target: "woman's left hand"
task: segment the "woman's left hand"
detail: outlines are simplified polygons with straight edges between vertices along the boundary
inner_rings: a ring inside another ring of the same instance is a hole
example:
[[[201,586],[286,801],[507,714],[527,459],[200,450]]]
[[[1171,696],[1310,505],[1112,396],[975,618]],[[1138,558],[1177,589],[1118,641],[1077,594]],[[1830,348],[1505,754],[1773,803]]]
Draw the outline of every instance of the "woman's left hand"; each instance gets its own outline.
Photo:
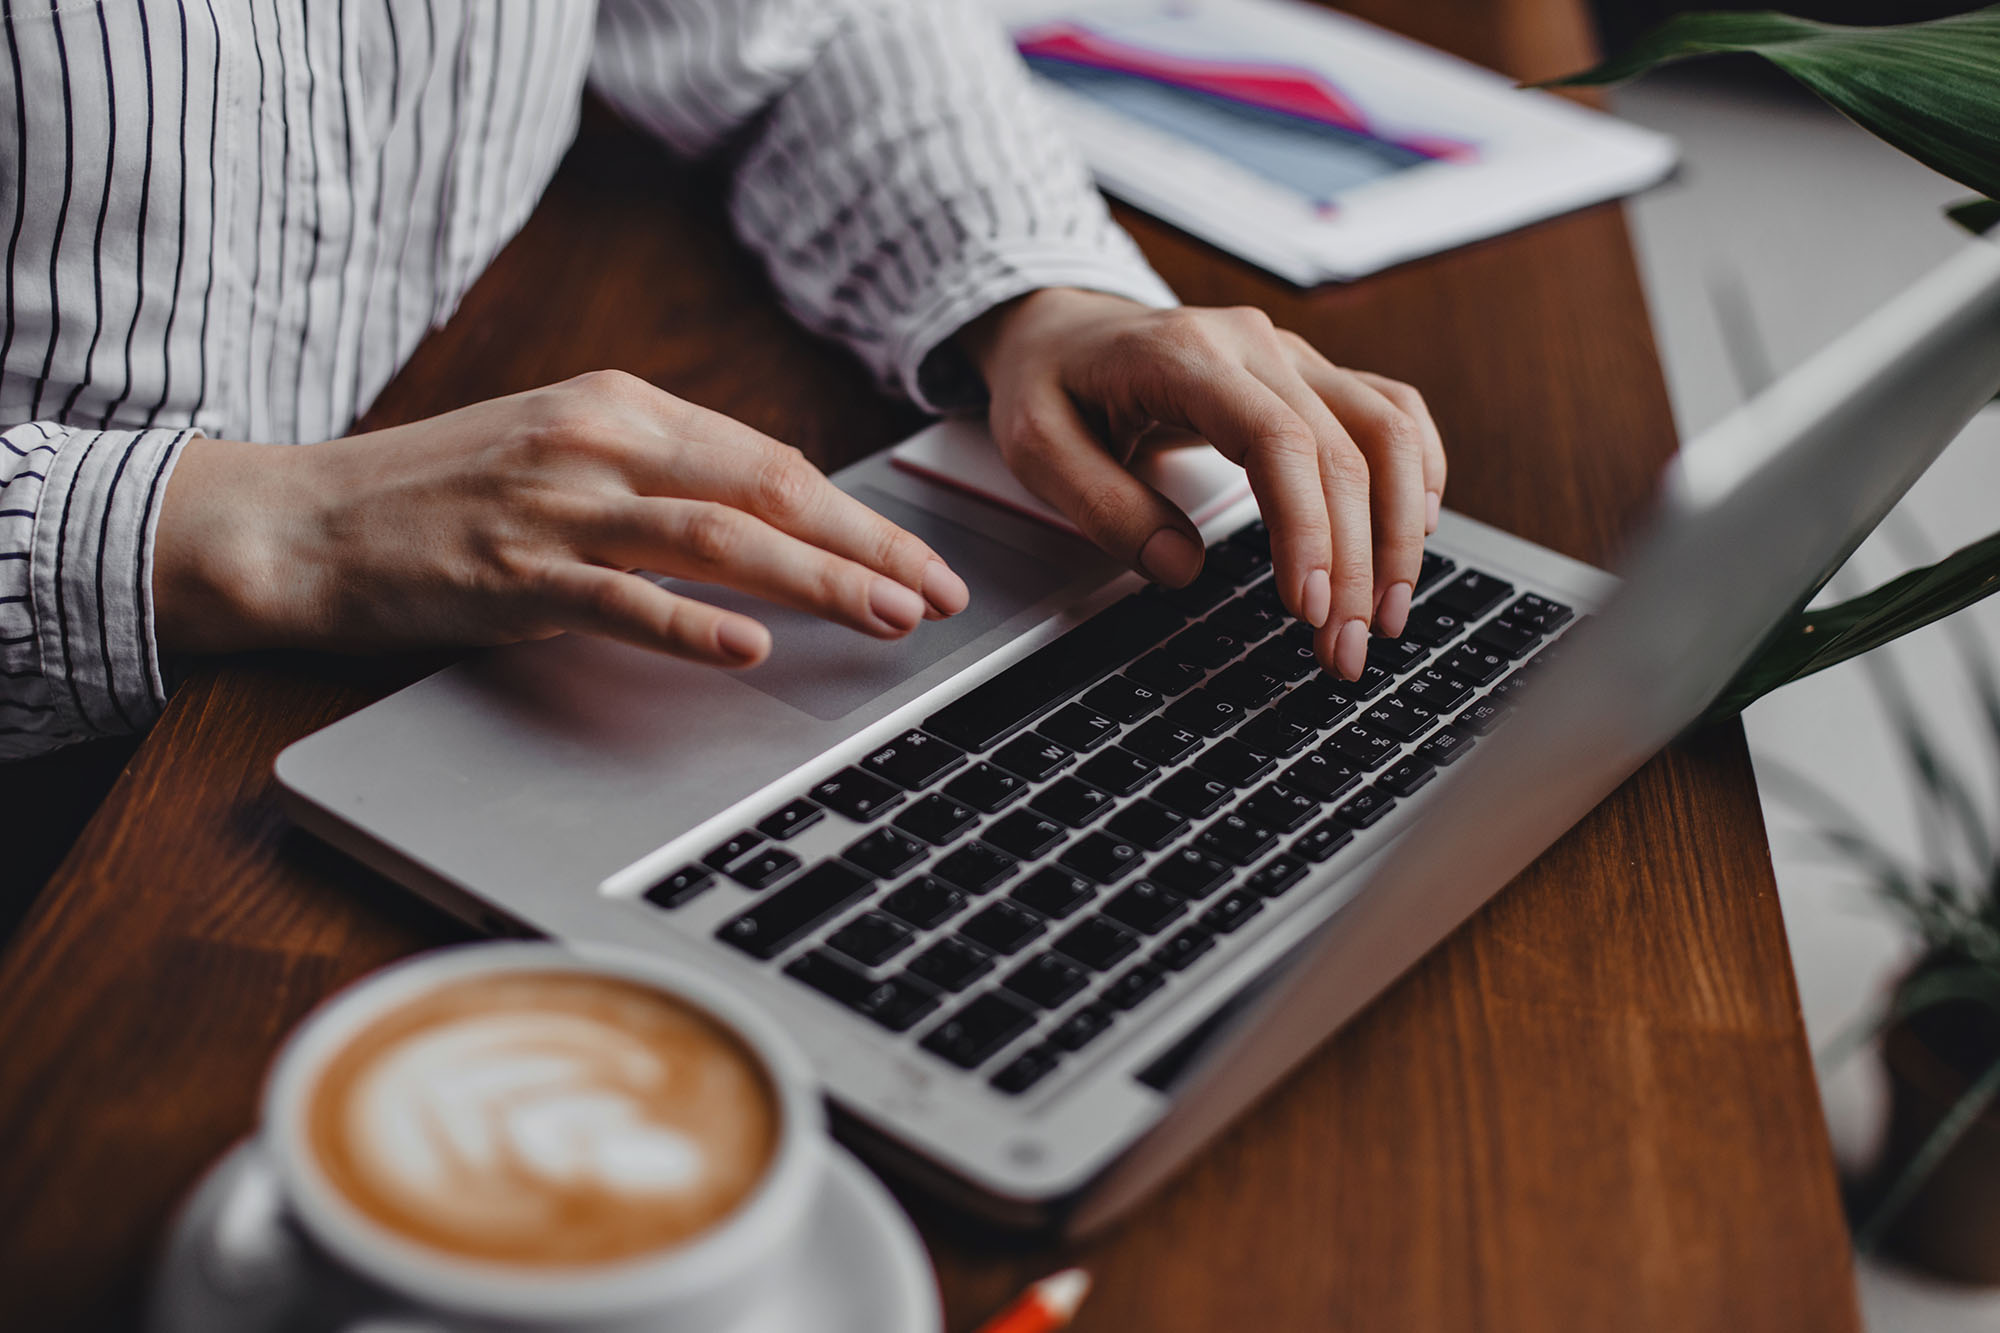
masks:
[[[1020,480],[1110,553],[1163,584],[1180,587],[1198,574],[1204,553],[1195,523],[1126,467],[1142,438],[1157,427],[1193,431],[1244,467],[1272,534],[1274,576],[1284,606],[1316,628],[1316,651],[1323,665],[1352,680],[1363,670],[1370,627],[1392,637],[1402,632],[1419,572],[1424,538],[1436,526],[1447,469],[1442,441],[1420,395],[1408,385],[1368,372],[1335,367],[1297,335],[1277,328],[1257,309],[1154,309],[1107,294],[1050,287],[990,311],[959,334],[991,390],[991,427],[1005,459]]]

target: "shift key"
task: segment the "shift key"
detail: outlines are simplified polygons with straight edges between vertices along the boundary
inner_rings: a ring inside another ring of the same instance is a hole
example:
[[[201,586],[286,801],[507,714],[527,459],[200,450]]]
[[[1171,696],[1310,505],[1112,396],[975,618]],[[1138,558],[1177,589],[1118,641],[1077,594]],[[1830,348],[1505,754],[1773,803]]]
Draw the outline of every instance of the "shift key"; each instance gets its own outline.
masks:
[[[717,932],[718,937],[758,959],[770,960],[829,918],[867,893],[874,881],[841,863],[823,862],[786,887],[724,924]]]

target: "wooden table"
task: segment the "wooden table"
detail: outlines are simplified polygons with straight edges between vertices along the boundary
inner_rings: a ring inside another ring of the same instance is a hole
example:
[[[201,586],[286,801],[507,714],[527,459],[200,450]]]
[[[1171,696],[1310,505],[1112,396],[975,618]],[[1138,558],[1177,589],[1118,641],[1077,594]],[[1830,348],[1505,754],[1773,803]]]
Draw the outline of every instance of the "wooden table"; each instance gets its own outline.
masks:
[[[1086,1330],[1854,1329],[1849,1252],[1741,730],[1731,725],[1674,746],[1635,777],[1126,1225],[1075,1254],[972,1235],[918,1205],[954,1330],[969,1329],[1028,1279],[1080,1257],[1100,1280],[1078,1328]],[[129,1327],[146,1264],[172,1206],[209,1160],[250,1129],[260,1071],[284,1033],[321,996],[375,967],[463,931],[289,827],[271,797],[277,750],[437,664],[299,659],[235,661],[186,682],[0,961],[0,1324],[31,1329]],[[1334,357],[1418,383],[1453,448],[1451,504],[1589,561],[1612,557],[1675,440],[1621,211],[1605,206],[1349,286],[1298,293],[1143,217],[1125,217],[1160,270],[1191,303],[1258,303]],[[876,394],[851,360],[787,324],[755,265],[730,242],[710,181],[672,166],[631,134],[594,118],[535,217],[370,414],[384,425],[601,366],[621,366],[799,445],[830,468],[895,440],[919,421]],[[1523,78],[1584,65],[1591,49],[1579,8],[1568,0],[1436,0],[1421,7],[1371,0],[1362,11]]]

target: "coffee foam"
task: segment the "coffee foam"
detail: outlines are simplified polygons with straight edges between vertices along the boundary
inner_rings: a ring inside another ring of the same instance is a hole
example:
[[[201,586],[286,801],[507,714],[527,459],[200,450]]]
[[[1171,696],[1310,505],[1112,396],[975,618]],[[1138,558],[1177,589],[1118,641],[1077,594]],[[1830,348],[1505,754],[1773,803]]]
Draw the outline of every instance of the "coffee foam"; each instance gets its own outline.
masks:
[[[360,1212],[400,1236],[461,1257],[511,1264],[555,1266],[618,1262],[686,1242],[723,1220],[757,1187],[776,1152],[779,1113],[775,1092],[757,1058],[736,1036],[696,1009],[640,983],[600,974],[548,971],[477,976],[445,984],[375,1019],[346,1042],[320,1073],[306,1097],[306,1143],[325,1176]]]

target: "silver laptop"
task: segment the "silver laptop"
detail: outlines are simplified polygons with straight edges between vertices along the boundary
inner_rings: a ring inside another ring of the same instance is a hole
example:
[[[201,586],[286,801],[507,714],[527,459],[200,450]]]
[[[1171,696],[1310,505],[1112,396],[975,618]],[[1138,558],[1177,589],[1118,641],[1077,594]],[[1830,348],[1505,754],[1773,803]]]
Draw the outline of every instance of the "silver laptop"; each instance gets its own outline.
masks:
[[[1664,481],[1657,521],[1622,580],[1458,515],[1443,515],[1404,638],[1372,645],[1369,671],[1353,685],[1321,673],[1270,588],[1268,538],[1247,500],[1204,525],[1211,556],[1197,584],[1175,593],[1148,587],[1076,539],[871,459],[839,472],[838,484],[930,542],[972,585],[971,609],[890,645],[732,594],[700,591],[770,624],[777,649],[759,669],[731,674],[575,636],[479,654],[295,744],[276,765],[291,813],[309,829],[486,929],[644,948],[704,966],[772,1009],[814,1057],[847,1138],[881,1165],[1001,1224],[1090,1229],[1127,1209],[1460,922],[1702,710],[1785,614],[1803,603],[2000,384],[2000,248],[1977,243],[1682,453]]]

